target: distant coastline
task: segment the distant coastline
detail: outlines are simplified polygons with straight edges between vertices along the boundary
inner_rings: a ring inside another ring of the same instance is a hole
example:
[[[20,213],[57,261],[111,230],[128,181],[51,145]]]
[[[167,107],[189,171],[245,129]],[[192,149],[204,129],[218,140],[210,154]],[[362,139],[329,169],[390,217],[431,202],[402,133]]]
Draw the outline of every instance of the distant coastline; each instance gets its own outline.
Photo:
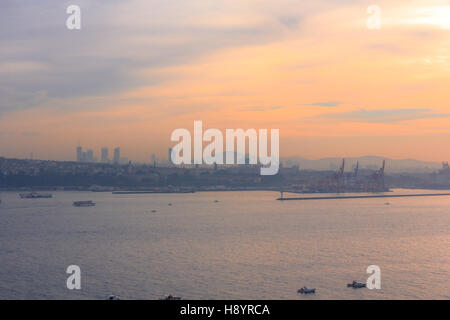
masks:
[[[389,162],[384,161],[372,169],[365,169],[358,165],[352,167],[342,158],[339,170],[307,170],[297,165],[289,167],[281,166],[277,175],[271,176],[259,176],[259,165],[252,165],[180,167],[181,166],[161,167],[152,165],[138,164],[117,165],[111,164],[76,162],[68,162],[10,159],[0,158],[0,191],[49,191],[53,190],[111,192],[115,191],[167,193],[179,193],[207,191],[234,191],[261,190],[278,191],[307,194],[312,193],[362,193],[385,192],[392,188],[443,190],[450,189],[450,168],[444,164],[441,170],[430,173],[385,173],[384,168],[389,166]]]

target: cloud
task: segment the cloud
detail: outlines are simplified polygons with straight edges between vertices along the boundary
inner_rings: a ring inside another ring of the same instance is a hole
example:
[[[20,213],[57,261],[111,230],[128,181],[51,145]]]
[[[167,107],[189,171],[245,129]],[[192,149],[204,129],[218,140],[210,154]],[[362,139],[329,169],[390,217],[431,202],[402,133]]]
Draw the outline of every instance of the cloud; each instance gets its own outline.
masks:
[[[24,136],[31,137],[38,136],[41,134],[38,132],[31,131],[29,132],[21,132],[21,135]]]
[[[0,87],[0,116],[6,112],[24,110],[22,109],[38,107],[44,103],[49,101],[48,97],[46,92],[42,91],[24,90],[22,91],[17,88]]]
[[[67,3],[63,2],[55,5],[53,1],[46,0],[37,2],[22,0],[12,1],[4,0],[0,6],[2,13],[2,27],[0,31],[0,44],[2,48],[10,48],[0,55],[1,61],[5,66],[22,65],[23,70],[37,67],[44,63],[49,69],[39,75],[26,79],[14,75],[7,80],[3,78],[0,86],[13,85],[24,90],[45,90],[52,96],[71,96],[99,94],[122,90],[148,83],[148,79],[136,79],[136,71],[146,68],[158,68],[182,64],[209,52],[222,48],[260,44],[280,39],[282,35],[274,17],[243,9],[224,2],[207,4],[199,0],[184,2],[169,0],[144,1],[140,0],[96,2],[84,0],[77,1],[82,11],[82,29],[78,31],[68,31],[65,26],[66,15],[65,10]],[[282,24],[288,26],[299,25],[299,20],[292,16],[280,18]]]
[[[280,16],[279,19],[280,23],[290,29],[297,29],[300,25],[300,18],[295,16]]]
[[[40,135],[40,133],[39,132],[31,131],[20,132],[8,131],[0,131],[0,135],[10,135],[15,136],[20,134],[21,136],[30,137],[35,137]]]
[[[192,63],[215,51],[229,48],[262,45],[282,40],[290,33],[300,28],[305,18],[326,8],[341,6],[342,0],[320,0],[313,4],[303,3],[299,5],[295,0],[283,0],[275,5],[272,1],[262,0],[257,2],[242,0],[213,1],[193,0],[181,2],[177,0],[114,0],[106,1],[78,0],[82,15],[82,30],[68,31],[65,25],[67,5],[73,4],[62,0],[56,4],[51,0],[2,0],[0,4],[2,15],[0,23],[0,62],[0,72],[7,69],[9,77],[0,77],[0,88],[31,97],[37,92],[45,92],[48,98],[75,98],[104,95],[113,95],[142,86],[149,86],[162,83],[170,76],[150,77],[143,75],[142,70],[152,70]],[[14,109],[33,108],[36,104],[19,103],[14,94],[2,97],[0,112],[8,112]],[[14,68],[21,72],[9,72]]]
[[[410,120],[433,118],[443,118],[450,117],[450,113],[437,113],[430,109],[382,109],[374,110],[359,109],[359,110],[339,113],[325,114],[317,116],[319,118],[342,119],[359,122],[382,123],[392,123]]]
[[[409,48],[401,47],[395,44],[385,43],[378,43],[374,44],[371,44],[366,47],[370,50],[385,52],[391,54],[404,54],[409,52],[408,49]]]
[[[256,107],[244,108],[243,111],[248,111],[263,112],[273,110],[279,110],[285,108],[285,106],[271,106],[267,107]]]
[[[213,22],[200,24],[196,22],[208,16],[213,8],[202,1],[195,0],[187,2],[168,0],[143,1],[139,0],[96,2],[81,0],[77,3],[82,8],[82,29],[78,31],[69,31],[65,26],[66,15],[65,10],[67,3],[63,2],[55,5],[53,1],[45,0],[37,2],[24,0],[11,1],[5,0],[0,4],[2,13],[0,33],[0,45],[3,49],[0,53],[0,75],[7,72],[7,76],[0,76],[0,89],[2,93],[0,108],[1,113],[36,107],[35,94],[45,92],[46,99],[59,98],[77,98],[90,96],[113,95],[142,86],[149,86],[166,81],[168,76],[147,76],[142,71],[186,64],[212,51],[229,47],[266,43],[277,39],[278,30],[274,23],[266,23],[264,19],[249,20],[241,19],[242,23],[234,24],[229,7],[223,15],[224,22],[218,25]]]
[[[342,102],[334,101],[330,101],[328,102],[318,102],[310,104],[304,104],[304,105],[308,106],[312,106],[329,107],[334,107],[338,106],[342,104]]]

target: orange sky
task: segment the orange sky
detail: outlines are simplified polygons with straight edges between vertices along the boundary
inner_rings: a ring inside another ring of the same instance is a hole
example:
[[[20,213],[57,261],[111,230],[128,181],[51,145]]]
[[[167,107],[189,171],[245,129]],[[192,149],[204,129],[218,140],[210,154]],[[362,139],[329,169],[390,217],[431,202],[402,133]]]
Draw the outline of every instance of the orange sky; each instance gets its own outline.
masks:
[[[124,35],[127,42],[110,52],[115,57],[114,68],[123,69],[121,60],[144,61],[139,66],[127,71],[127,84],[111,90],[60,96],[45,86],[33,92],[33,106],[14,106],[11,92],[21,93],[22,79],[38,79],[56,65],[64,65],[64,55],[57,62],[50,59],[4,61],[0,63],[0,78],[12,74],[19,80],[1,85],[7,94],[0,98],[1,105],[11,106],[0,113],[0,155],[10,157],[28,157],[30,152],[42,159],[74,160],[76,144],[94,149],[98,157],[101,147],[121,147],[123,155],[135,161],[148,161],[153,153],[164,159],[170,146],[170,133],[177,128],[192,129],[194,120],[202,120],[205,128],[280,128],[280,156],[296,156],[310,158],[371,155],[437,161],[450,160],[450,2],[427,1],[377,1],[382,13],[380,30],[369,30],[366,26],[368,1],[345,1],[340,6],[319,0],[317,7],[291,10],[292,1],[282,1],[276,6],[268,0],[263,10],[253,1],[231,2],[222,10],[188,8],[174,24],[193,30],[187,34],[174,31],[166,36],[159,36],[157,26],[149,25],[147,32]],[[147,59],[156,55],[146,44],[155,41],[164,45],[176,43],[178,50],[196,45],[201,40],[212,44],[206,50],[200,50],[169,63],[150,63]],[[104,57],[110,54],[106,48],[113,40],[106,36],[96,48],[86,48],[90,57]],[[126,30],[130,19],[117,15],[118,30]],[[256,34],[237,41],[234,35],[250,30]],[[135,0],[136,11],[147,2]],[[81,31],[90,38],[88,25]],[[172,20],[168,19],[163,25],[170,28]],[[213,41],[224,42],[220,45],[212,45]],[[199,37],[211,30],[211,35]],[[87,41],[78,36],[77,41]],[[265,29],[262,36],[257,32]]]

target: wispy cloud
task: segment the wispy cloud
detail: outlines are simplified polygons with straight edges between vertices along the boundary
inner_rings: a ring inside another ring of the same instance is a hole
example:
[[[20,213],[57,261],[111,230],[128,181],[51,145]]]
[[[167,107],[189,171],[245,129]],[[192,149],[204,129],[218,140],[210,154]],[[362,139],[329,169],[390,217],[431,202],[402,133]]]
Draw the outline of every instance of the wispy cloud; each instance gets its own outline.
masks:
[[[267,107],[252,107],[241,109],[244,111],[248,111],[263,112],[273,110],[279,110],[285,108],[285,106],[271,106]]]
[[[319,102],[308,104],[303,104],[303,105],[308,106],[312,106],[329,107],[334,107],[338,106],[342,104],[342,102],[334,101],[329,101],[327,102]]]
[[[24,136],[31,137],[38,136],[41,134],[38,132],[31,131],[29,132],[21,132],[21,135]]]
[[[324,114],[317,116],[318,118],[341,119],[350,121],[378,123],[391,123],[410,120],[433,118],[443,118],[450,117],[450,113],[443,113],[435,112],[430,109],[380,109],[374,110],[358,109],[360,110],[337,113]]]

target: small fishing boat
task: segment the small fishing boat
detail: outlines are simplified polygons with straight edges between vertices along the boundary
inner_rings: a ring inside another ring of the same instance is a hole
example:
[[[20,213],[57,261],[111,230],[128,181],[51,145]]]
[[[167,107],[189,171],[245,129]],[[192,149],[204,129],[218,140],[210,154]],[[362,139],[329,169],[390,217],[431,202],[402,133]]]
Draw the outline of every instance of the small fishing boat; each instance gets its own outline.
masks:
[[[311,294],[315,293],[316,288],[309,288],[305,286],[301,288],[297,291],[297,293],[306,294]]]
[[[77,201],[73,202],[73,206],[78,207],[88,207],[95,206],[95,203],[91,200],[87,200],[89,201]]]
[[[161,300],[182,300],[182,297],[178,296],[175,296],[169,295],[167,296],[162,298]]]
[[[366,287],[366,284],[361,282],[354,281],[350,284],[347,284],[347,287],[358,288],[362,288]]]

